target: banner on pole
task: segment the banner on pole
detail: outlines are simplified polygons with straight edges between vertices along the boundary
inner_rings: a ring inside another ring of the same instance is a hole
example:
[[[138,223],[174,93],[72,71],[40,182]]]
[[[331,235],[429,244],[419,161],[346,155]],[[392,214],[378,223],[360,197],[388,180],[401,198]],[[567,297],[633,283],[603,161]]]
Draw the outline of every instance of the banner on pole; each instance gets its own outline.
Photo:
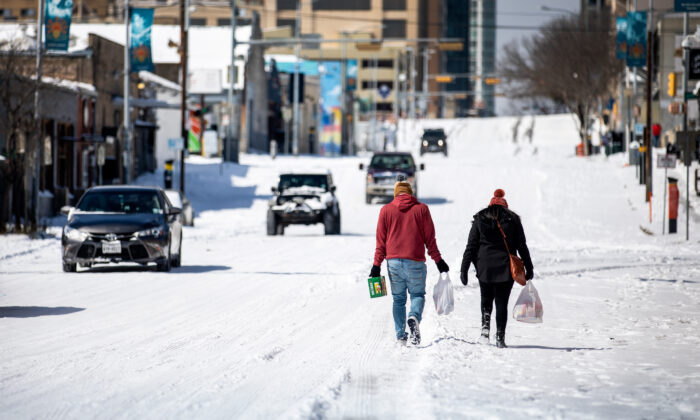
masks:
[[[45,15],[45,48],[48,50],[56,50],[67,51],[69,44],[69,34],[72,14],[73,0],[46,0]]]
[[[628,67],[643,67],[646,65],[647,41],[647,16],[646,12],[628,12],[627,17],[627,50],[626,63]]]
[[[621,59],[627,59],[627,16],[621,17],[616,17],[616,58]]]
[[[357,88],[358,64],[357,60],[351,59],[352,60],[347,60],[346,65],[346,92],[354,92]]]
[[[322,155],[329,156],[339,155],[341,151],[342,136],[341,131],[342,123],[341,100],[342,80],[341,63],[338,61],[330,61],[325,63],[325,71],[321,76],[320,86],[321,88],[321,106],[322,130],[320,138],[320,146],[319,150]]]
[[[131,11],[130,51],[131,61],[131,72],[136,72],[144,70],[152,72],[154,68],[152,60],[151,45],[151,30],[153,23],[154,9],[142,9],[136,8]]]
[[[674,12],[700,12],[700,0],[674,0]]]

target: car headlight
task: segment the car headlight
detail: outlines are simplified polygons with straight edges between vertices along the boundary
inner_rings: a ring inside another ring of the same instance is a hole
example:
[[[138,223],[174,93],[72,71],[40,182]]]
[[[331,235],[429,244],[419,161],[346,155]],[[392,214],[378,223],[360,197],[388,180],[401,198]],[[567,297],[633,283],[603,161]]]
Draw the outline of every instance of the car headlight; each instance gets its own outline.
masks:
[[[79,241],[84,241],[88,239],[89,238],[89,234],[78,229],[72,228],[68,226],[64,226],[64,233],[67,238],[72,240]]]
[[[165,231],[163,227],[161,226],[160,226],[152,228],[136,232],[135,236],[139,238],[144,237],[158,237],[163,235]]]
[[[422,143],[424,147],[427,147],[428,145],[428,141],[425,141],[425,139]]]
[[[367,182],[369,183],[373,183],[373,176],[372,174],[368,174],[367,177]]]
[[[444,145],[444,141],[443,140],[439,140],[438,143],[438,145],[442,147]]]

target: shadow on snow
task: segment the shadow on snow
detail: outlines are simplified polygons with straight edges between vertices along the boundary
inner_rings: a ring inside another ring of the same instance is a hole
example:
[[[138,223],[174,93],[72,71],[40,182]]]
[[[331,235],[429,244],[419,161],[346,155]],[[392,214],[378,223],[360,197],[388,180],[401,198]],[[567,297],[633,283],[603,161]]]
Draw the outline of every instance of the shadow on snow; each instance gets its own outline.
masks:
[[[82,311],[86,308],[66,307],[50,307],[28,306],[14,306],[12,307],[0,307],[0,318],[28,318],[44,316],[60,315],[64,315]]]

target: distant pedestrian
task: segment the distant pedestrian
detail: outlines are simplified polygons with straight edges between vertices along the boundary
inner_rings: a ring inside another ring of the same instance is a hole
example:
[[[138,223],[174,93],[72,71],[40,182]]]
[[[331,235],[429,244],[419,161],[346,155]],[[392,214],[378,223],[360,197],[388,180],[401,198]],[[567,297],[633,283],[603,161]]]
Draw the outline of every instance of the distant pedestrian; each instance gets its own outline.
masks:
[[[369,277],[379,277],[382,260],[386,259],[393,300],[393,316],[397,339],[402,345],[407,342],[406,324],[409,326],[411,343],[415,345],[419,344],[421,339],[419,325],[421,321],[425,300],[426,276],[425,247],[431,257],[435,261],[440,272],[449,272],[449,267],[441,256],[436,243],[434,225],[428,207],[417,200],[413,194],[412,185],[401,178],[394,186],[394,200],[382,207],[378,220],[376,234],[376,248],[373,266]],[[408,320],[406,323],[406,311],[407,292],[410,293],[411,302]]]
[[[491,315],[494,301],[496,306],[496,345],[500,348],[507,347],[505,343],[505,334],[508,312],[508,301],[514,281],[511,275],[510,260],[507,249],[513,254],[517,252],[522,259],[525,267],[526,280],[533,279],[533,267],[520,218],[517,214],[509,210],[505,197],[505,192],[501,189],[497,189],[487,208],[474,215],[473,220],[461,266],[461,281],[466,286],[468,282],[468,271],[470,264],[474,263],[481,293],[482,328],[480,341],[487,344],[489,340]]]

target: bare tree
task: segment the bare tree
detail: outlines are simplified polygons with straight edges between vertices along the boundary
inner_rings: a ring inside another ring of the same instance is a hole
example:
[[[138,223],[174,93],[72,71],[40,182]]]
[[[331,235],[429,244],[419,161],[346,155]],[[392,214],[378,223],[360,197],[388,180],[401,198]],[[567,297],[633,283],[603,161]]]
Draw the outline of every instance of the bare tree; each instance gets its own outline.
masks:
[[[623,70],[623,63],[615,57],[615,38],[611,24],[611,16],[604,12],[599,15],[592,15],[586,24],[581,18],[574,16],[565,16],[554,19],[542,28],[539,33],[519,44],[506,46],[501,64],[501,74],[509,85],[509,96],[519,99],[546,98],[564,106],[577,117],[580,139],[585,140],[588,127],[588,117],[610,94],[611,89]]]
[[[33,173],[32,169],[36,163],[32,158],[39,143],[39,133],[36,133],[36,121],[34,115],[34,101],[35,83],[28,75],[35,73],[35,67],[25,48],[25,40],[19,39],[0,41],[0,115],[0,130],[5,136],[4,150],[5,162],[0,167],[3,183],[0,210],[0,232],[4,232],[8,223],[14,221],[14,230],[25,230],[35,228],[37,224],[28,208],[27,185],[27,175]]]

